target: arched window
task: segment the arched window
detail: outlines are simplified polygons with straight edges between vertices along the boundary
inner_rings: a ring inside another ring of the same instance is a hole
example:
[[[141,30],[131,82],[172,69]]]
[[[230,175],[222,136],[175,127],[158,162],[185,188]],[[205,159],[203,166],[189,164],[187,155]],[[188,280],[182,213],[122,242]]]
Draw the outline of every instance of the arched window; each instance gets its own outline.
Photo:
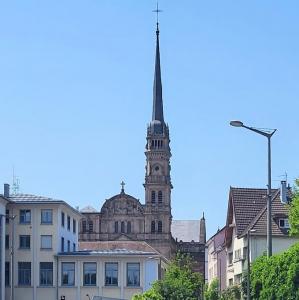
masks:
[[[114,227],[114,232],[117,233],[118,233],[118,223],[116,220]]]
[[[87,232],[87,225],[86,220],[83,220],[82,223],[82,232],[85,233]]]
[[[121,233],[125,233],[125,223],[123,220],[121,223]]]
[[[153,191],[151,193],[151,202],[154,203],[156,202],[156,193],[157,192]]]
[[[162,221],[158,221],[158,233],[162,233]]]
[[[162,203],[163,199],[163,196],[162,191],[159,191],[158,194],[158,202],[161,203]]]
[[[151,233],[155,233],[155,221],[152,221],[151,224]]]
[[[127,233],[131,233],[131,223],[129,220],[127,223]]]

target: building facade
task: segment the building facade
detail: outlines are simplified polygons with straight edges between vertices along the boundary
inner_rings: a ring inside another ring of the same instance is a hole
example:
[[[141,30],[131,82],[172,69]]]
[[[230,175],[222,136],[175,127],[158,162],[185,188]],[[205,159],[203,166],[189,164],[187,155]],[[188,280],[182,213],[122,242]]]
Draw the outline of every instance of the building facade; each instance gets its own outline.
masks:
[[[242,274],[247,268],[248,254],[247,250],[249,238],[249,261],[251,262],[267,252],[267,234],[266,230],[267,226],[267,189],[239,188],[231,187],[229,195],[227,219],[225,235],[225,243],[227,255],[227,274],[226,282],[227,286],[238,284],[242,281]],[[279,189],[272,189],[272,232],[273,254],[281,252],[287,249],[299,240],[298,238],[289,236],[288,208],[281,198]]]
[[[81,220],[79,237],[80,241],[103,241],[124,240],[145,241],[167,258],[171,258],[179,250],[186,253],[190,253],[196,261],[196,270],[204,274],[205,248],[205,221],[204,217],[196,221],[173,221],[171,209],[171,194],[172,186],[170,170],[171,170],[170,161],[171,156],[169,128],[164,118],[162,92],[161,69],[160,63],[159,26],[157,23],[156,38],[155,69],[154,74],[152,119],[147,128],[145,154],[146,160],[144,189],[145,187],[145,197],[144,204],[134,197],[125,193],[124,184],[120,193],[106,200],[99,211],[91,207],[87,207],[81,210],[85,218]],[[187,230],[189,234],[187,241],[185,233]]]

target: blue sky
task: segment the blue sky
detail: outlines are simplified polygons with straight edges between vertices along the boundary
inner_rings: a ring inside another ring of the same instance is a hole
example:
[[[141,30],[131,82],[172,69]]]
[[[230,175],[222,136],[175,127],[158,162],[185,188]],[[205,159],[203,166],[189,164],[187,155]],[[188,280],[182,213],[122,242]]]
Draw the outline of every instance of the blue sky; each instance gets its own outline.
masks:
[[[76,206],[92,205],[99,210],[104,200],[119,192],[121,179],[126,182],[126,192],[144,201],[144,182],[145,162],[144,150],[147,124],[151,119],[155,37],[155,15],[151,12],[155,7],[155,1],[120,0],[20,1],[2,1],[0,5],[0,103],[1,113],[0,182],[11,182],[13,165],[19,178],[22,192],[44,195],[65,200]],[[162,0],[159,5],[163,11],[160,18],[160,41],[165,118],[170,127],[172,155],[172,179],[174,187],[172,197],[172,212],[175,219],[199,219],[205,210],[209,236],[225,223],[229,186],[266,188],[266,139],[251,132],[229,126],[229,120],[239,119],[250,126],[279,129],[273,138],[273,187],[278,186],[283,174],[287,171],[290,184],[299,175],[297,159],[299,147],[298,141],[299,47],[298,1],[186,1]]]

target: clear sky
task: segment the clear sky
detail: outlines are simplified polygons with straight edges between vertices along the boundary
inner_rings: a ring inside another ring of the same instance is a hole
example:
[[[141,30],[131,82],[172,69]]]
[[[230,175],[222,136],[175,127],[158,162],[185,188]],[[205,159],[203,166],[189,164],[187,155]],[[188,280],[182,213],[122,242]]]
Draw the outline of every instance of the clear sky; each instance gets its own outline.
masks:
[[[126,182],[126,192],[144,201],[145,147],[146,125],[151,120],[155,41],[155,1],[141,0],[53,0],[49,1],[17,0],[0,2],[0,107],[1,113],[0,182],[12,183],[12,166],[20,179],[21,192],[48,196],[65,200],[74,206],[93,206],[99,210],[105,199],[119,193],[121,179]],[[209,236],[225,224],[229,187],[266,187],[267,180],[266,157],[266,139],[251,132],[229,126],[229,120],[239,119],[250,126],[279,129],[273,138],[273,186],[278,187],[283,174],[287,172],[290,184],[299,175],[298,164],[299,145],[298,141],[299,47],[298,1],[259,0],[247,1],[189,1],[161,0],[160,42],[165,118],[170,127],[172,155],[172,180],[174,187],[172,197],[172,211],[174,219],[199,219],[205,211]]]

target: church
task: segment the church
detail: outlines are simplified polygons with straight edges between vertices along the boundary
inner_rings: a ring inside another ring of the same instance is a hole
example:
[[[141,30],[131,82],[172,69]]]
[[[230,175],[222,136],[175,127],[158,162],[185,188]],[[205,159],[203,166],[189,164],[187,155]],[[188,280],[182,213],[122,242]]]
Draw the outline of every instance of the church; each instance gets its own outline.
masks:
[[[206,232],[204,214],[200,220],[173,220],[171,209],[171,191],[173,187],[170,174],[171,168],[170,130],[164,119],[162,91],[159,38],[159,23],[157,23],[156,36],[156,46],[153,91],[152,119],[148,126],[146,136],[146,147],[145,151],[146,161],[144,186],[145,190],[145,199],[143,204],[132,195],[126,194],[123,181],[120,193],[106,200],[100,210],[87,206],[80,211],[84,217],[80,222],[79,241],[83,244],[87,242],[128,241],[145,242],[164,256],[169,259],[173,257],[177,251],[190,254],[196,262],[194,269],[204,275],[205,263],[205,254]]]

